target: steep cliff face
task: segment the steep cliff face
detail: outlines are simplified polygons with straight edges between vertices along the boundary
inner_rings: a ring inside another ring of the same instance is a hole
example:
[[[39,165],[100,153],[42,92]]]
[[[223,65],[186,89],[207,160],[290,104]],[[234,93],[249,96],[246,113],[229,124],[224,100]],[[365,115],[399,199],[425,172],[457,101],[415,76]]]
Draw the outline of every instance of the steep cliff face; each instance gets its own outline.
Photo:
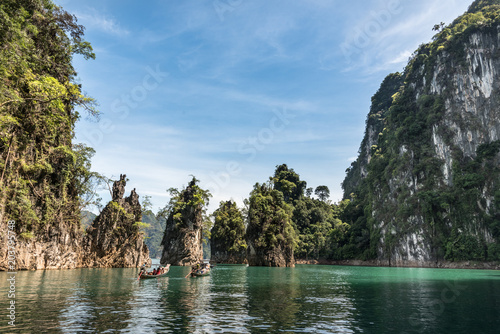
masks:
[[[161,264],[170,264],[176,266],[189,266],[198,263],[203,260],[202,238],[203,216],[205,204],[208,203],[208,192],[201,189],[197,186],[197,179],[193,179],[183,191],[179,192],[175,189],[174,195],[169,205],[169,212],[163,239],[162,241],[163,249],[161,260]]]
[[[73,144],[74,126],[79,116],[75,106],[92,106],[92,100],[82,94],[80,85],[75,83],[76,72],[71,64],[74,53],[79,53],[88,58],[94,57],[89,44],[82,39],[84,29],[76,23],[76,18],[56,7],[50,1],[4,0],[0,5],[0,142],[0,269],[7,269],[8,252],[15,252],[16,261],[15,269],[40,269],[73,268],[78,264],[82,251],[81,246],[82,233],[79,229],[79,212],[83,202],[80,197],[85,188],[81,181],[89,175],[85,166],[86,148]],[[7,247],[8,237],[16,237],[15,251]]]
[[[169,263],[175,266],[189,266],[201,262],[203,258],[201,231],[200,226],[196,223],[196,219],[189,219],[187,225],[182,228],[175,227],[175,223],[173,219],[168,219],[163,243],[164,248],[161,259],[161,264],[167,264]],[[192,212],[187,214],[192,217]]]
[[[466,13],[436,35],[433,42],[420,47],[404,71],[404,83],[395,91],[390,106],[382,111],[378,128],[367,122],[367,128],[358,159],[351,167],[343,184],[346,198],[354,194],[358,203],[364,207],[365,230],[369,232],[372,255],[391,265],[427,265],[444,260],[454,261],[475,260],[481,261],[500,260],[500,153],[500,102],[498,98],[500,86],[500,6],[497,1],[476,1]],[[372,104],[380,102],[375,95]]]
[[[359,155],[347,171],[346,177],[342,184],[345,194],[348,195],[355,192],[360,185],[360,181],[368,174],[367,167],[371,159],[372,155],[377,149],[379,134],[384,130],[386,115],[392,103],[394,94],[396,94],[403,83],[403,77],[401,73],[394,73],[389,75],[385,78],[376,94],[372,98],[372,104],[366,122],[366,128],[364,137],[359,150]]]
[[[65,222],[61,222],[45,226],[37,231],[35,236],[23,237],[18,233],[15,248],[15,270],[57,269],[71,269],[79,267],[83,255],[82,240],[82,232],[77,224],[69,224]],[[13,270],[8,263],[9,258],[7,254],[11,250],[3,246],[0,261],[0,270]],[[0,241],[4,242],[3,245],[7,245],[7,234],[0,236]],[[5,231],[9,231],[7,220],[2,226]],[[18,222],[13,220],[15,226]]]
[[[108,204],[96,218],[88,229],[83,242],[85,252],[81,266],[86,267],[137,267],[146,262],[150,264],[149,253],[148,249],[143,240],[143,233],[139,232],[141,217],[141,207],[139,201],[139,197],[136,192],[132,189],[130,196],[123,198],[126,182],[125,175],[121,175],[119,181],[114,182],[112,200]]]

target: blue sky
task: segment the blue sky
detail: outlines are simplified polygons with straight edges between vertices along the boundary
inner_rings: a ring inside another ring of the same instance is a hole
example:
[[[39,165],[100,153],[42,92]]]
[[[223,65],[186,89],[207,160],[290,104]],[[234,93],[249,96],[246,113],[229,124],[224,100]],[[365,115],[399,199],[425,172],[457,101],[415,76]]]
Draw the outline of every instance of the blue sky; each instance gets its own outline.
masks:
[[[97,59],[88,61],[75,56],[74,64],[84,91],[99,102],[102,114],[99,122],[82,117],[76,128],[76,141],[94,147],[93,169],[112,178],[124,172],[129,179],[127,193],[135,187],[140,196],[151,195],[154,209],[165,206],[169,198],[166,189],[184,187],[194,174],[213,195],[209,211],[213,211],[221,200],[232,199],[242,204],[256,182],[265,182],[279,164],[285,163],[292,168],[312,187],[328,185],[334,203],[342,198],[341,183],[350,164],[356,157],[363,134],[371,97],[387,74],[403,70],[408,59],[418,45],[431,40],[433,25],[442,21],[447,24],[467,10],[472,0],[410,1],[406,0],[342,1],[336,0],[278,1],[244,0],[171,1],[57,0],[57,4],[78,17],[80,23],[86,27],[86,38],[93,46]]]

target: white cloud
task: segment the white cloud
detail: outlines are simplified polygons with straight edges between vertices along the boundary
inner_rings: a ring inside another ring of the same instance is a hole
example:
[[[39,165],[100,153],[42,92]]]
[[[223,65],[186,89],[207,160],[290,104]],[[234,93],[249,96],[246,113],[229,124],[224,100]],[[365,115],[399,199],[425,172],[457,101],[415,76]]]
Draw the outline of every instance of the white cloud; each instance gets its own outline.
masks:
[[[266,182],[277,164],[286,163],[311,185],[328,184],[334,198],[341,198],[340,183],[350,162],[354,161],[364,130],[364,122],[371,98],[386,73],[400,69],[418,45],[431,39],[433,24],[442,21],[449,22],[466,9],[465,0],[454,0],[412,2],[400,0],[401,13],[397,13],[385,21],[381,16],[391,0],[341,2],[324,0],[289,2],[281,0],[276,2],[244,1],[220,18],[211,1],[198,3],[157,1],[139,11],[118,2],[102,2],[106,10],[88,9],[88,2],[71,2],[79,10],[81,23],[90,30],[95,49],[107,51],[97,61],[81,67],[85,75],[83,83],[103,105],[103,119],[108,118],[114,131],[103,131],[103,139],[95,147],[94,169],[109,176],[125,172],[130,179],[128,187],[136,187],[139,195],[151,195],[155,209],[168,203],[167,187],[184,187],[193,173],[206,187],[226,171],[226,163],[234,160],[240,164],[242,172],[232,176],[227,184],[219,178],[223,185],[211,201],[212,209],[221,200],[246,198],[255,182]],[[170,75],[133,107],[128,108],[128,116],[113,112],[113,100],[120,100],[125,105],[125,96],[138,92],[147,74],[143,68],[157,65]],[[249,138],[263,134],[277,111],[290,111],[295,117],[278,133],[249,161],[249,154],[241,154],[237,148]],[[347,40],[355,48],[349,64],[339,45]],[[363,44],[356,44],[356,33],[370,28],[370,39]],[[77,134],[80,138],[86,129],[84,124],[78,124]],[[91,130],[103,127],[102,123],[87,126]],[[375,27],[372,22],[380,22],[380,31]]]
[[[389,64],[395,64],[406,63],[413,53],[407,50],[400,53],[400,54],[393,59],[389,61]]]
[[[98,12],[94,9],[87,13],[79,12],[75,13],[78,19],[80,24],[84,25],[88,29],[94,29],[99,30],[108,34],[119,36],[124,36],[129,34],[128,30],[122,27],[116,22],[114,18],[108,17]]]
[[[401,70],[400,66],[407,61],[409,56],[417,49],[420,44],[429,42],[433,34],[432,28],[435,23],[443,21],[449,23],[466,10],[471,0],[458,0],[438,1],[425,0],[420,2],[400,2],[399,11],[391,15],[376,17],[388,12],[386,8],[375,9],[367,16],[360,18],[358,22],[350,25],[346,32],[345,40],[339,47],[344,53],[349,66],[344,69],[345,72],[359,71],[369,74],[385,71],[385,72]]]

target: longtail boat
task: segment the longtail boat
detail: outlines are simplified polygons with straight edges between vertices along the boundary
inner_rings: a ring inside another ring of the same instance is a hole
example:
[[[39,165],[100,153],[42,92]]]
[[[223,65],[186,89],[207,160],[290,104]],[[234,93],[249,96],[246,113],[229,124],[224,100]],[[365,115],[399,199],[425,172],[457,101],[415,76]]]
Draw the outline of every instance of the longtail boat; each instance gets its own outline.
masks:
[[[166,276],[168,273],[170,268],[170,264],[166,264],[163,268],[164,268],[164,272],[161,274],[157,275],[153,275],[145,273],[143,273],[140,275],[140,279],[145,279],[160,278]]]
[[[197,268],[193,269],[191,273],[191,277],[193,277],[206,276],[210,274],[210,266],[211,265],[202,263],[199,268]]]

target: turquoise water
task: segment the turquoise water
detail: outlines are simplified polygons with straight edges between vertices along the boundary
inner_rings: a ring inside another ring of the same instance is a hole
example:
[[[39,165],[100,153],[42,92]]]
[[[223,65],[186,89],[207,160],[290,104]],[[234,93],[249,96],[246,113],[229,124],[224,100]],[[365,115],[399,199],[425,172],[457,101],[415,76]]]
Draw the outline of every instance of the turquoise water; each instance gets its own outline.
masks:
[[[190,268],[172,267],[167,278],[136,281],[138,269],[88,269],[18,272],[16,276],[16,327],[9,326],[7,317],[9,304],[7,274],[0,271],[0,333],[254,333],[500,333],[500,271],[355,267],[300,265],[294,268],[272,268],[220,265],[213,269],[211,276],[184,279]]]

